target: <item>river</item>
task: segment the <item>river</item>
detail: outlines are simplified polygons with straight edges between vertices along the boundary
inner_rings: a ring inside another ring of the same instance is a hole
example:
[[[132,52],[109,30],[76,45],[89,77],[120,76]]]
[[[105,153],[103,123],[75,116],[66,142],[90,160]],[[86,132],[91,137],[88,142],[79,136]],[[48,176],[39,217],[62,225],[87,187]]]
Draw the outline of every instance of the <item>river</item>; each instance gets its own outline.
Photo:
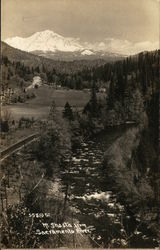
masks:
[[[116,237],[121,237],[123,233],[122,222],[122,215],[124,212],[124,207],[117,201],[116,196],[110,189],[106,182],[104,182],[103,163],[103,159],[104,153],[115,140],[123,134],[126,129],[125,127],[121,127],[118,129],[110,129],[96,136],[90,140],[84,140],[80,147],[74,150],[71,158],[66,157],[63,163],[61,174],[62,177],[61,180],[65,188],[66,197],[69,205],[73,210],[73,216],[78,219],[80,223],[84,223],[91,229],[91,233],[93,246],[107,246],[110,239]]]
[[[93,139],[84,140],[79,147],[74,150],[71,158],[66,156],[61,169],[61,183],[63,184],[65,197],[66,202],[72,210],[72,218],[74,218],[89,228],[91,232],[89,236],[93,247],[146,247],[150,246],[151,247],[155,246],[156,241],[147,226],[140,221],[138,217],[134,217],[134,215],[120,203],[119,195],[113,193],[113,186],[111,181],[106,178],[103,166],[104,153],[117,139],[124,134],[126,130],[130,128],[130,126],[121,126],[117,128],[110,129],[91,138]],[[131,245],[128,245],[132,237]]]

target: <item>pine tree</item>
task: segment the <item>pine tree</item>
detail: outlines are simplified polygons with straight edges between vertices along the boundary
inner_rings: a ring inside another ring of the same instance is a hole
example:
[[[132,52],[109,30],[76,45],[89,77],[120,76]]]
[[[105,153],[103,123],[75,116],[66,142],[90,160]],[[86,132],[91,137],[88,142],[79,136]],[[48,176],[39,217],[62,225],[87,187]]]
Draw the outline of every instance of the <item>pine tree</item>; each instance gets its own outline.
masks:
[[[10,75],[8,73],[7,80],[10,80]]]
[[[34,73],[34,68],[32,66],[31,71],[33,75]]]
[[[49,119],[54,120],[56,112],[56,105],[54,99],[51,104],[50,110],[49,113]]]
[[[73,114],[72,109],[69,103],[67,102],[66,102],[63,113],[63,117],[67,118],[69,120],[73,120]]]
[[[46,70],[44,64],[42,66],[42,72],[45,73],[46,73]]]
[[[3,61],[6,67],[8,65],[9,61],[7,56],[4,56],[3,59]]]
[[[93,82],[91,92],[90,104],[91,112],[92,116],[97,116],[98,115],[97,111],[98,113],[98,106],[96,92],[96,87],[95,82]]]
[[[40,73],[40,70],[38,65],[35,69],[36,72]]]
[[[92,84],[91,94],[89,102],[85,105],[83,112],[84,114],[88,114],[88,116],[93,117],[98,117],[100,115],[99,110],[100,112],[100,108],[99,105],[97,101],[96,90],[96,86],[94,81]]]
[[[109,90],[109,92],[107,100],[107,109],[109,110],[113,109],[114,105],[114,98],[115,100],[114,91],[114,86],[113,79],[111,79]]]

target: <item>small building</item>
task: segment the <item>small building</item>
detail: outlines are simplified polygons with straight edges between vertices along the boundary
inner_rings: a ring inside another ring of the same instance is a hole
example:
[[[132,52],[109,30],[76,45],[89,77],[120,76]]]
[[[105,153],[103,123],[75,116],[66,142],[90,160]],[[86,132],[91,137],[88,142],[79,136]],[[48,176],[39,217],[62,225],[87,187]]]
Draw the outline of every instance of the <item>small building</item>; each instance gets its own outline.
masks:
[[[88,92],[89,94],[90,90],[91,89],[85,88],[84,88],[83,91],[87,93]]]
[[[101,88],[103,87],[99,88],[99,92],[102,93],[106,93],[106,88]]]
[[[33,79],[32,84],[26,88],[26,90],[38,87],[42,86],[42,80],[40,76],[34,76]]]
[[[59,84],[57,86],[56,84],[56,89],[61,89],[62,86]]]

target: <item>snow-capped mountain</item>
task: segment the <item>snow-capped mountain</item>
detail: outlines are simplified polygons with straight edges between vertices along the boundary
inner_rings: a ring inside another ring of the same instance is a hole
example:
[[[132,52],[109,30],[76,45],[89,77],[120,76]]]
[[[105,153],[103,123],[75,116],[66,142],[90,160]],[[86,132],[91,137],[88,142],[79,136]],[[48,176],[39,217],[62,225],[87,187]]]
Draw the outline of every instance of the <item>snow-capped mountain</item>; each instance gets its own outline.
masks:
[[[49,30],[44,30],[46,31],[38,32],[37,32],[31,36],[26,38],[16,37],[6,39],[5,42],[9,45],[18,49],[29,52],[36,51],[42,51],[44,52],[49,51],[56,52],[54,51],[73,52],[78,51],[83,49],[78,40],[79,39],[73,38],[66,38],[54,32]]]
[[[90,44],[86,42],[82,43],[79,38],[65,37],[62,36],[54,32],[49,30],[46,30],[41,32],[37,32],[31,36],[26,38],[16,37],[9,38],[5,40],[5,43],[15,48],[19,49],[23,51],[30,52],[37,55],[43,56],[48,58],[57,59],[69,60],[78,59],[92,59],[109,57],[109,59],[117,57],[121,57],[123,56],[118,53],[114,53],[107,45],[103,44],[103,46],[96,44]],[[109,48],[109,53],[108,51]]]
[[[80,53],[83,55],[93,55],[95,53],[93,51],[86,49]]]
[[[103,41],[83,42],[78,38],[69,37],[65,37],[54,32],[49,30],[44,30],[46,31],[37,32],[30,36],[26,38],[18,37],[7,38],[4,42],[13,47],[23,51],[30,52],[37,55],[43,56],[49,58],[61,60],[67,60],[90,59],[95,59],[100,58],[112,60],[116,60],[121,59],[125,56],[129,55],[133,55],[146,50],[148,51],[157,49],[159,43],[154,41],[154,43],[147,41],[136,42],[136,43],[126,40],[121,40],[117,38],[104,38]]]

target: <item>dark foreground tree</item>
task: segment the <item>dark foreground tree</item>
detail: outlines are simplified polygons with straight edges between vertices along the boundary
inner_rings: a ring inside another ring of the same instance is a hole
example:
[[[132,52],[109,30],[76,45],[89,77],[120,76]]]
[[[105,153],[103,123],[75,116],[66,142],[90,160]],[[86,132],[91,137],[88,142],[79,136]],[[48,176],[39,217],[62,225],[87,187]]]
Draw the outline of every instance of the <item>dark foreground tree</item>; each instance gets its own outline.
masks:
[[[63,117],[68,119],[69,120],[73,120],[73,114],[72,109],[69,103],[67,102],[66,102],[63,113]]]
[[[97,100],[96,91],[96,86],[94,81],[92,85],[90,100],[89,101],[84,108],[83,113],[87,114],[92,117],[98,117],[100,113],[99,114],[100,110],[100,107]]]
[[[9,126],[8,121],[1,121],[1,132],[6,132],[6,134],[9,130]]]

